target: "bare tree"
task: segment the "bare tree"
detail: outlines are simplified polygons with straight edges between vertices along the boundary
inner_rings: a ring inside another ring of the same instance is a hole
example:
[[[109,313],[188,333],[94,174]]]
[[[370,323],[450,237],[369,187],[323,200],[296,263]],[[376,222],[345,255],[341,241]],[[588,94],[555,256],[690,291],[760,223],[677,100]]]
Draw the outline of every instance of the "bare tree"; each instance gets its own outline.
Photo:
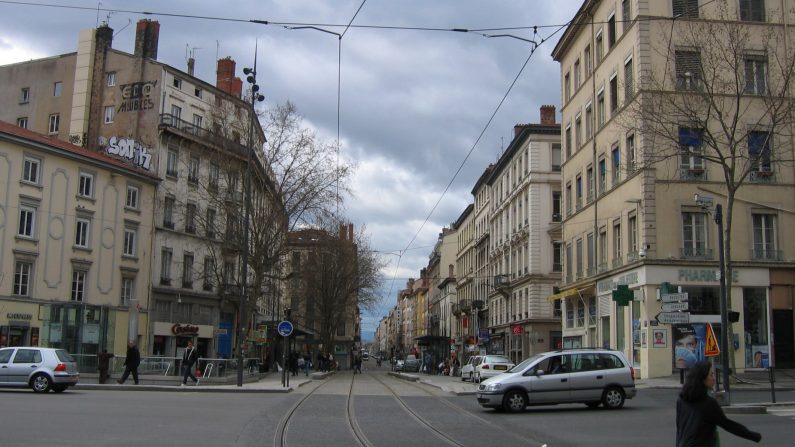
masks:
[[[700,182],[717,189],[726,197],[724,240],[727,277],[731,279],[733,217],[738,191],[748,184],[774,183],[782,168],[793,164],[793,106],[792,85],[795,63],[792,51],[786,48],[785,27],[776,25],[782,18],[781,10],[762,25],[738,22],[735,14],[728,13],[725,2],[715,6],[717,16],[709,19],[676,18],[654,41],[650,55],[656,61],[652,66],[659,67],[661,59],[667,65],[665,70],[655,72],[641,65],[641,77],[635,97],[617,123],[626,132],[634,130],[642,137],[641,152],[636,160],[627,159],[625,168],[631,171],[641,169],[652,175],[687,181]],[[625,86],[630,95],[633,85]]]

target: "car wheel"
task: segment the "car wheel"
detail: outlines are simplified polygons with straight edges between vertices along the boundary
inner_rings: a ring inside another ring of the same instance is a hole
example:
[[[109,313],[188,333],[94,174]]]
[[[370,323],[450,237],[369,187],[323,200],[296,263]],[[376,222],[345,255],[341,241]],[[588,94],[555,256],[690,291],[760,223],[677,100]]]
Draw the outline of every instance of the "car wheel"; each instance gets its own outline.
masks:
[[[523,393],[517,390],[512,390],[505,394],[503,401],[503,408],[507,411],[513,413],[519,412],[524,410],[527,405],[527,399]]]
[[[476,383],[481,383],[482,379],[480,373],[477,373],[476,379]]]
[[[474,383],[474,381],[473,372],[470,372],[469,375],[469,381],[473,383]]]
[[[31,382],[31,387],[34,392],[41,393],[46,393],[51,389],[52,385],[52,381],[47,375],[43,374],[38,374],[34,376]]]
[[[58,384],[59,385],[54,385],[52,386],[52,390],[56,393],[60,393],[64,391],[68,388],[68,385],[64,385]]]
[[[600,401],[595,401],[591,402],[586,402],[587,407],[591,409],[594,409],[598,407],[601,403]]]
[[[611,387],[606,389],[603,393],[602,398],[602,403],[606,409],[618,409],[622,408],[625,402],[625,393],[621,388],[617,387]]]

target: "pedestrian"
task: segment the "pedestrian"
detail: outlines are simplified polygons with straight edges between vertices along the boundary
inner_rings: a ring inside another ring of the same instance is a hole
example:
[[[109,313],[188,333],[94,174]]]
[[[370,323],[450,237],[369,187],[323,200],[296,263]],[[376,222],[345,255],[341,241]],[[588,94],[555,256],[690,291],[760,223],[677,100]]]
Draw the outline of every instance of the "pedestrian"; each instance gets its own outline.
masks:
[[[424,372],[427,374],[431,374],[432,370],[432,358],[430,354],[431,353],[426,353],[423,360],[424,366]]]
[[[361,367],[362,363],[362,359],[360,355],[356,354],[354,356],[354,374],[358,373],[361,374],[362,372]]]
[[[741,424],[727,418],[718,403],[710,394],[715,382],[715,373],[708,361],[700,361],[693,365],[688,373],[677,403],[676,412],[676,447],[710,447],[720,445],[719,436],[717,429],[717,425],[737,436],[757,442],[761,441],[761,434],[750,430]]]
[[[187,346],[183,354],[182,361],[182,366],[184,369],[183,375],[182,386],[185,386],[189,377],[192,379],[195,384],[198,384],[198,380],[195,376],[193,372],[194,370],[194,366],[198,360],[198,351],[194,347],[192,341],[188,341]]]
[[[99,384],[104,384],[109,376],[108,372],[110,365],[110,359],[114,357],[114,355],[108,353],[106,349],[102,349],[104,350],[97,356],[98,360],[99,380]]]
[[[306,352],[303,356],[302,358],[303,362],[303,368],[306,376],[308,377],[309,370],[311,366],[311,356],[309,352]]]
[[[302,355],[298,355],[297,360],[297,365],[299,369],[304,370],[306,376],[307,375],[308,376],[307,366],[306,361]]]
[[[124,361],[125,369],[123,375],[116,383],[123,384],[131,373],[135,384],[139,385],[138,374],[138,367],[140,363],[140,354],[135,341],[131,340],[128,343],[125,362]]]

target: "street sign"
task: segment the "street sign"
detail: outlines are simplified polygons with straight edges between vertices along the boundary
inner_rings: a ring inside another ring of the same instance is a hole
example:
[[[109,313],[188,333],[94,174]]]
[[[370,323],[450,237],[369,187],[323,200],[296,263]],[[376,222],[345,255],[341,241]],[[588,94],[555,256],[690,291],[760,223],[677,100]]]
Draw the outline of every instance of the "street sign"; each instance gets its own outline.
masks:
[[[278,325],[277,330],[280,335],[284,337],[289,337],[292,333],[294,328],[292,323],[288,321],[281,321]]]
[[[720,355],[720,350],[711,323],[708,323],[707,325],[705,347],[705,357],[714,357]]]
[[[689,304],[686,300],[685,302],[667,302],[662,304],[662,311],[664,312],[685,311],[689,309]]]
[[[675,293],[671,294],[661,294],[661,301],[664,303],[668,303],[684,301],[688,300],[688,293]]]
[[[658,314],[656,318],[660,323],[669,324],[678,324],[689,323],[690,319],[690,312],[663,312]]]

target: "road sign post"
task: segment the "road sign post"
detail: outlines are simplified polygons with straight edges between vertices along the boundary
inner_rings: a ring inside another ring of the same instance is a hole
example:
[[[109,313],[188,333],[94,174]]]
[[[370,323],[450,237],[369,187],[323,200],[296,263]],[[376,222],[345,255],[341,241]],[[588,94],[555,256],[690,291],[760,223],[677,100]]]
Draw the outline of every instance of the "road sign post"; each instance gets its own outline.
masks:
[[[679,302],[688,301],[688,293],[674,293],[672,294],[661,294],[661,301],[664,303]]]
[[[667,324],[685,324],[690,322],[690,312],[661,312],[655,317],[660,323]]]
[[[662,312],[666,312],[687,311],[689,308],[689,302],[670,302],[668,303],[662,303]]]

